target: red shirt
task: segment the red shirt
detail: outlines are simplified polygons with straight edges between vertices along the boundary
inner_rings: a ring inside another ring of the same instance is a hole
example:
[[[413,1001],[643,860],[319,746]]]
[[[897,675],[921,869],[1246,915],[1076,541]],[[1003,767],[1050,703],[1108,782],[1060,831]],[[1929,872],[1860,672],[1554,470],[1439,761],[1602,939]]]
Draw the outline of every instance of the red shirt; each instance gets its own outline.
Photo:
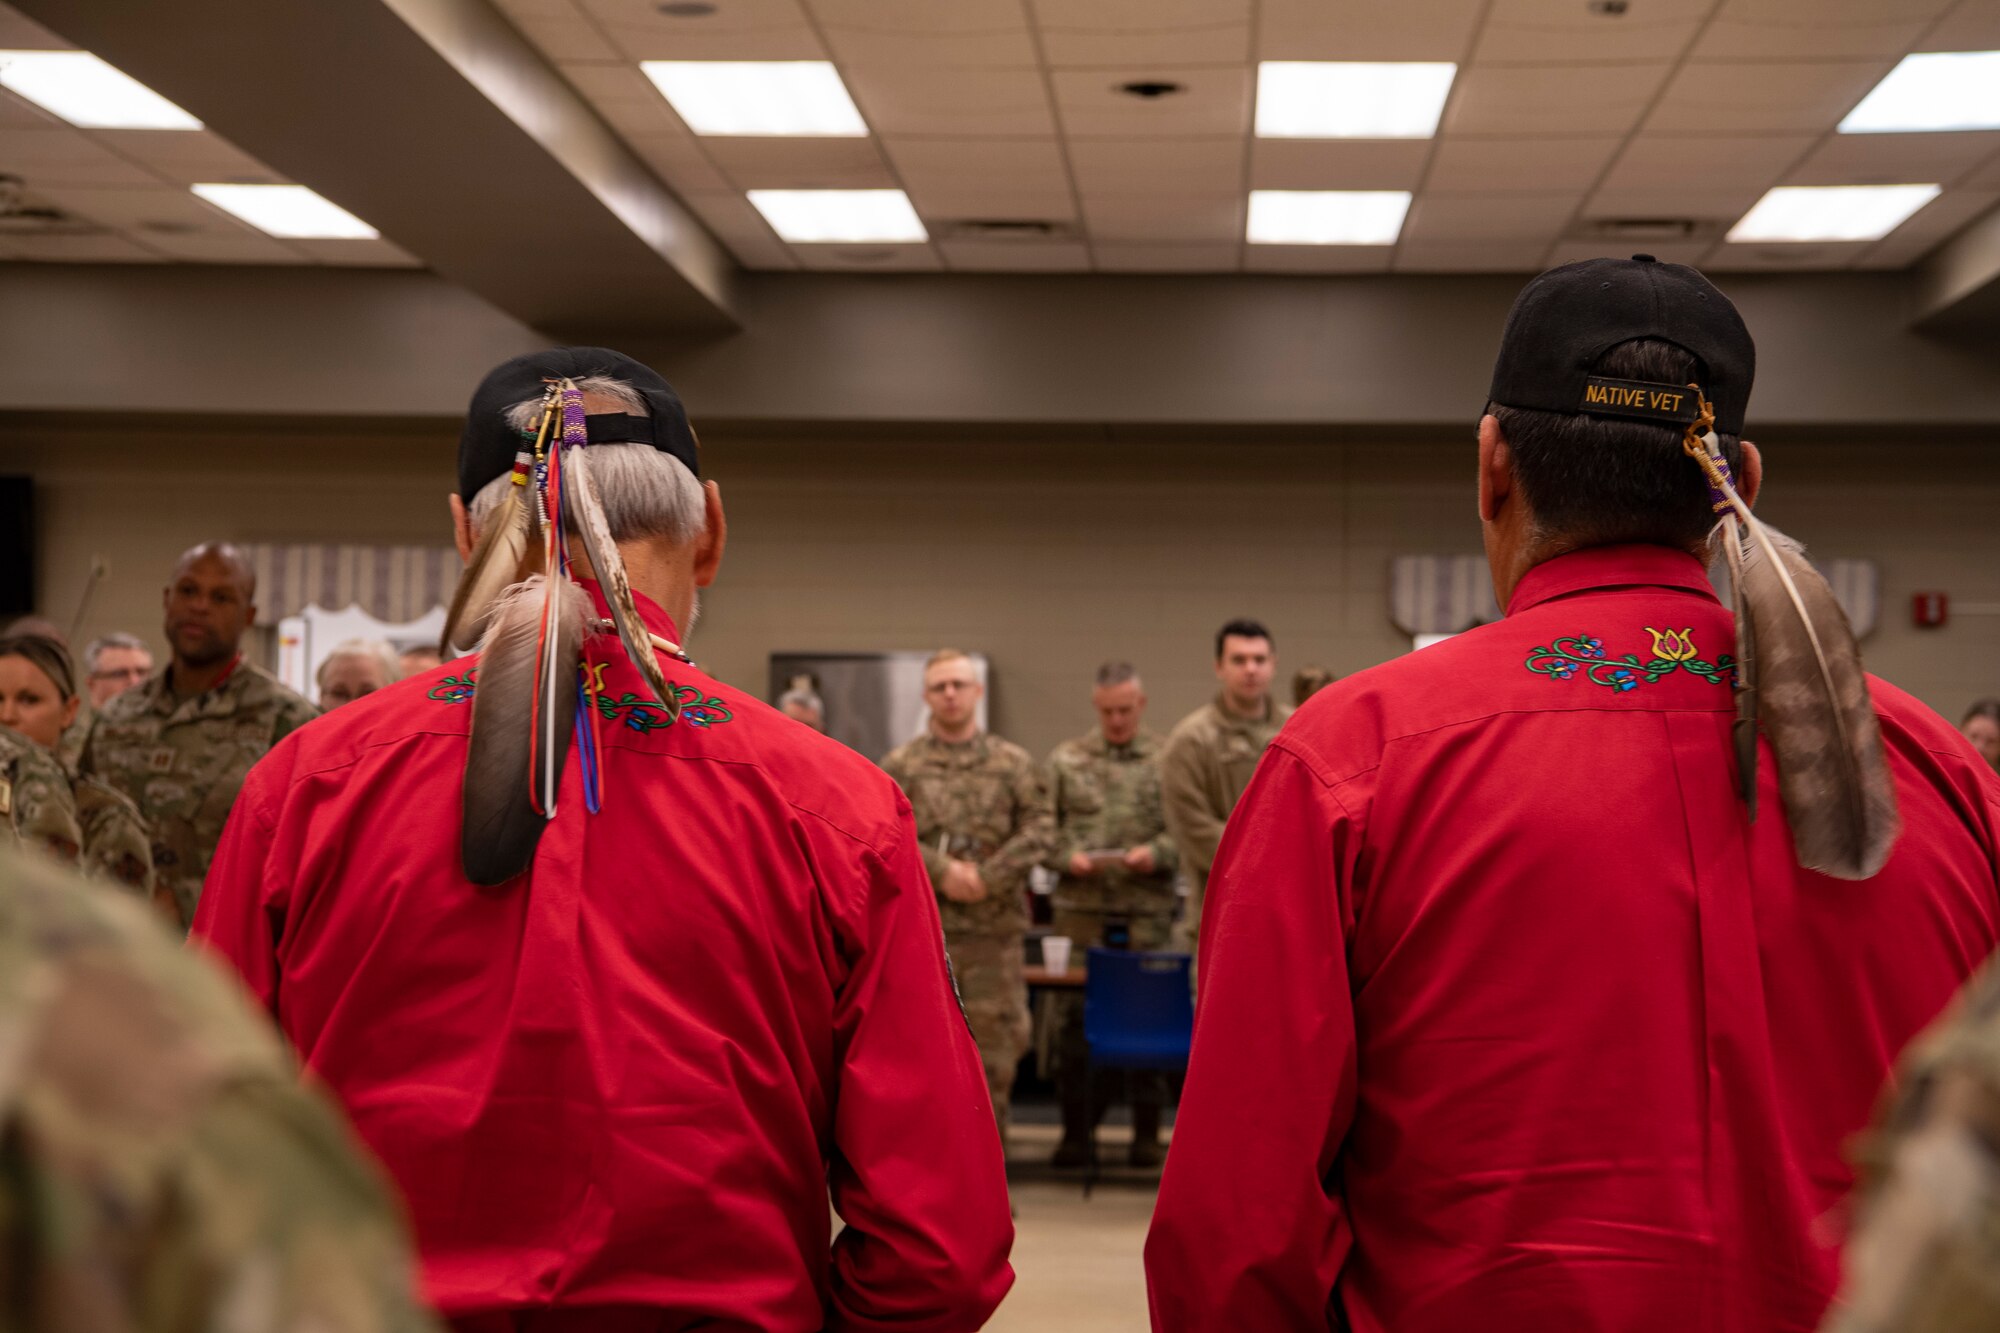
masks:
[[[1659,547],[1608,547],[1555,558],[1526,574],[1503,620],[1339,682],[1312,698],[1275,741],[1229,823],[1204,909],[1199,1009],[1190,1071],[1146,1254],[1156,1330],[1323,1330],[1339,1306],[1356,1332],[1812,1330],[1835,1287],[1846,1141],[1864,1126],[1893,1059],[2000,939],[1995,830],[2000,783],[1947,723],[1890,685],[1873,685],[1905,829],[1886,869],[1867,883],[1842,882],[1797,868],[1766,747],[1754,826],[1738,800],[1730,738],[1732,623],[1694,558]]]
[[[686,707],[670,727],[613,636],[587,640],[613,715],[602,722],[602,811],[587,814],[576,747],[530,872],[499,889],[477,889],[460,871],[460,799],[476,658],[453,662],[328,714],[283,741],[249,774],[210,872],[193,929],[235,965],[400,1184],[411,1206],[429,1298],[467,1328],[496,1312],[552,1307],[580,1312],[565,1327],[732,1330],[959,1330],[977,1327],[1009,1288],[1012,1230],[1001,1154],[979,1057],[951,988],[936,905],[902,792],[865,758],[678,661],[663,662]],[[677,640],[667,616],[639,598],[648,626]],[[828,1191],[847,1228],[831,1238]]]

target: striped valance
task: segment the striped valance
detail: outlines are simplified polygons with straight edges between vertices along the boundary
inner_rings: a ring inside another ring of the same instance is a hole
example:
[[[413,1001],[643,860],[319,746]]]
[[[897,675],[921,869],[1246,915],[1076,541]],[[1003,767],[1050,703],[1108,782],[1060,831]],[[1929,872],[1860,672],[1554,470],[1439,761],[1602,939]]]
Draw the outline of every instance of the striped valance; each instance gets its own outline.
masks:
[[[1420,555],[1395,557],[1391,568],[1390,619],[1407,635],[1453,634],[1500,618],[1487,559],[1474,555]]]
[[[299,614],[308,605],[336,611],[354,604],[381,621],[398,624],[418,619],[434,607],[448,605],[462,566],[454,549],[438,546],[378,546],[335,544],[252,544],[244,546],[257,575],[260,619],[269,622]]]

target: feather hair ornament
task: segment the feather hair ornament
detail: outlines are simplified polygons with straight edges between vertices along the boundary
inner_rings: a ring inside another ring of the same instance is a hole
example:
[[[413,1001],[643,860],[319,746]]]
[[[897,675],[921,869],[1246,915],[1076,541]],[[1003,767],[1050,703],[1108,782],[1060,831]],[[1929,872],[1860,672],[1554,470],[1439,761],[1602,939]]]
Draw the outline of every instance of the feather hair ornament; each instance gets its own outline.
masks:
[[[670,718],[678,720],[680,709],[678,699],[669,687],[654,650],[654,638],[639,615],[624,565],[608,523],[584,449],[573,449],[566,452],[561,473],[566,511],[573,517],[590,564],[612,613],[611,620],[627,655]]]
[[[505,498],[488,521],[457,585],[440,640],[440,655],[446,659],[475,650],[492,617],[495,602],[505,590],[525,577],[534,533],[534,513],[526,493],[532,461],[525,450],[517,456],[513,480]]]
[[[1780,792],[1798,861],[1804,867],[1846,880],[1870,879],[1886,862],[1901,827],[1892,782],[1857,643],[1828,585],[1804,558],[1798,545],[1762,524],[1737,492],[1712,427],[1713,407],[1702,397],[1699,418],[1686,431],[1682,447],[1707,476],[1733,583],[1742,689],[1734,737],[1747,800],[1754,818],[1757,727],[1769,737],[1777,765]]]

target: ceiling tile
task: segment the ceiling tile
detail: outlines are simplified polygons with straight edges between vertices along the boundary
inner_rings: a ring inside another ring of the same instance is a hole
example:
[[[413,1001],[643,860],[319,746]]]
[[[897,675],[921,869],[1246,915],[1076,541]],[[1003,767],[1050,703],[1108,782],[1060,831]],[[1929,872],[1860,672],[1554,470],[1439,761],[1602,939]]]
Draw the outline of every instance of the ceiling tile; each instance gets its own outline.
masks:
[[[938,271],[943,266],[935,250],[928,244],[886,245],[815,245],[793,246],[801,266],[810,270],[874,273],[906,271]]]
[[[1887,59],[1853,61],[1726,63],[1711,60],[1693,61],[1680,68],[1645,124],[1647,132],[1692,133],[1829,132],[1895,64]]]
[[[1445,192],[1586,190],[1595,183],[1623,141],[1615,136],[1583,138],[1513,138],[1471,139],[1448,137],[1439,141],[1424,182],[1425,189]]]
[[[1225,194],[1243,190],[1245,140],[1234,137],[1223,139],[1074,139],[1069,146],[1069,160],[1078,190],[1084,194],[1154,193]]]
[[[651,0],[578,0],[622,56],[632,60],[820,60],[828,58],[799,0],[722,0],[713,14],[683,18],[661,14]]]
[[[1974,132],[1831,135],[1786,177],[1785,184],[1816,185],[1923,183],[1952,184],[1968,176],[2000,150],[2000,131]]]
[[[150,263],[162,262],[162,255],[119,234],[106,233],[97,235],[9,236],[6,244],[21,259],[40,262],[99,263],[105,262]]]
[[[1394,253],[1393,246],[1327,246],[1246,244],[1243,248],[1243,269],[1250,272],[1308,274],[1347,273],[1384,273],[1389,272]]]
[[[1030,69],[948,69],[903,65],[872,65],[843,71],[851,94],[876,134],[884,136],[924,136],[1053,137],[1056,129],[1041,73]]]
[[[1628,258],[1636,254],[1649,254],[1661,262],[1695,265],[1706,255],[1714,243],[1707,241],[1688,243],[1641,242],[1610,243],[1595,241],[1566,240],[1557,243],[1544,258],[1544,266],[1549,267],[1596,258]]]
[[[25,50],[64,50],[75,49],[75,44],[65,40],[36,23],[9,6],[0,4],[0,49]]]
[[[1423,176],[1424,165],[1433,150],[1430,140],[1325,140],[1251,139],[1251,188],[1264,189],[1315,189],[1414,190]]]
[[[1925,256],[1968,224],[2000,205],[2000,190],[1953,190],[1945,193],[1920,210],[1864,256],[1861,266],[1873,268],[1902,268]]]
[[[1265,60],[1463,61],[1485,6],[1483,0],[1259,0],[1257,58]]]
[[[1792,244],[1786,245],[1756,243],[1739,245],[1725,242],[1715,245],[1700,267],[1711,272],[1825,271],[1850,268],[1872,246],[1873,242]]]
[[[1765,185],[1753,185],[1722,190],[1638,189],[1600,189],[1587,200],[1582,211],[1583,217],[1595,219],[1660,219],[1689,218],[1699,221],[1709,221],[1722,226],[1733,225],[1763,194]]]
[[[1474,63],[1647,62],[1672,57],[1685,50],[1713,6],[1713,0],[1649,0],[1618,15],[1599,15],[1577,0],[1496,0],[1482,28],[1473,56]]]
[[[0,129],[65,129],[65,123],[26,100],[7,90],[0,89]]]
[[[793,269],[799,266],[791,248],[780,240],[741,192],[711,194],[686,193],[682,199],[745,267],[759,270]]]
[[[551,61],[615,61],[623,58],[623,53],[605,37],[597,26],[580,18],[562,17],[544,17],[516,14],[509,17],[522,35]]]
[[[90,136],[122,156],[149,168],[162,178],[179,186],[200,182],[281,183],[286,179],[211,131],[187,132],[167,132],[136,130],[91,130]]]
[[[1625,133],[1633,128],[1665,81],[1672,66],[1661,64],[1598,66],[1475,66],[1461,71],[1443,119],[1444,133],[1503,136],[1542,136],[1575,133]]]
[[[1248,0],[1031,0],[1048,63],[1055,68],[1247,61],[1250,56],[1251,6]]]
[[[345,267],[391,267],[406,268],[423,267],[422,261],[385,239],[303,239],[289,242],[293,246],[321,264]]]
[[[1929,23],[1946,9],[1952,0],[1799,0],[1725,0],[1693,48],[1697,58],[1726,60],[1809,59],[1900,55],[1923,34]]]
[[[161,183],[148,172],[103,147],[80,130],[62,129],[0,129],[0,169],[22,178],[31,188],[62,185],[151,186]]]
[[[1543,258],[1548,248],[1547,241],[1433,242],[1404,241],[1394,248],[1393,271],[1409,273],[1535,273],[1544,269]]]
[[[1085,195],[1082,200],[1086,228],[1093,245],[1103,242],[1137,242],[1160,243],[1212,242],[1236,243],[1242,240],[1246,199],[1241,193],[1210,196],[1197,196],[1174,192],[1153,194]]]
[[[1026,68],[1036,66],[1038,55],[1027,24],[1018,22],[1010,27],[965,31],[937,31],[825,24],[821,30],[835,60],[847,65],[913,64],[921,66],[967,68]],[[929,0],[941,12],[956,8],[956,3],[939,3]]]
[[[1252,76],[1249,67],[1127,67],[1120,69],[1054,71],[1052,79],[1065,131],[1069,136],[1137,137],[1144,136],[1187,137],[1249,134]],[[1122,84],[1142,80],[1168,81],[1184,85],[1181,92],[1156,98],[1140,98],[1117,91]]]
[[[1816,141],[1815,136],[1785,135],[1746,137],[1637,135],[1631,140],[1600,185],[1608,191],[1668,191],[1677,183],[1686,182],[1688,189],[1715,192],[1743,188],[1763,189],[1777,182],[1784,172],[1808,153]]]
[[[873,139],[724,137],[710,137],[703,142],[716,165],[737,189],[826,189],[897,188],[897,184]]]
[[[1582,193],[1461,195],[1434,194],[1427,191],[1414,200],[1400,237],[1405,244],[1423,242],[1535,242],[1545,249],[1564,230],[1582,202]]]
[[[727,191],[731,188],[730,182],[716,167],[695,137],[683,130],[672,134],[624,135],[627,144],[667,185],[678,193]]]
[[[2000,4],[1990,0],[1963,0],[1924,36],[1914,49],[1920,52],[1950,52],[2000,49]]]
[[[1020,242],[946,241],[939,244],[947,267],[956,271],[983,272],[1067,272],[1084,271],[1090,268],[1089,253],[1082,242]]]
[[[1093,243],[1092,251],[1097,270],[1109,272],[1235,272],[1240,264],[1240,247],[1235,244],[1149,244]]]
[[[1037,138],[960,139],[884,138],[883,146],[894,166],[909,185],[929,184],[1000,189],[1067,189],[1068,183],[1061,146],[1053,136]]]

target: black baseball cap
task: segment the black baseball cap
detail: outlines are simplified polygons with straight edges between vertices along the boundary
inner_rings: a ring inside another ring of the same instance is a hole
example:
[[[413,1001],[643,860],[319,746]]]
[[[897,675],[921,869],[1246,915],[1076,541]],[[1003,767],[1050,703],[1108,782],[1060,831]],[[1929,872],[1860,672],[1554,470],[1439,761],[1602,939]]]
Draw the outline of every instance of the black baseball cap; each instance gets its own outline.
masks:
[[[1611,379],[1592,374],[1601,356],[1615,345],[1636,339],[1654,339],[1677,345],[1697,359],[1697,384],[1714,409],[1717,433],[1740,436],[1755,372],[1755,344],[1732,302],[1697,270],[1642,254],[1627,260],[1599,258],[1562,265],[1536,276],[1517,296],[1507,319],[1489,393],[1490,402],[1511,407],[1565,413],[1632,417],[1670,423],[1691,423],[1699,417],[1699,405],[1684,386]]]
[[[512,470],[517,452],[524,447],[520,434],[506,422],[506,411],[518,403],[540,397],[551,379],[605,376],[628,383],[647,405],[647,414],[599,413],[586,416],[589,443],[647,443],[679,460],[698,477],[698,446],[679,397],[665,379],[649,367],[612,349],[592,347],[564,347],[526,354],[507,361],[489,373],[475,390],[461,434],[458,463],[459,494],[468,501],[485,485]]]

